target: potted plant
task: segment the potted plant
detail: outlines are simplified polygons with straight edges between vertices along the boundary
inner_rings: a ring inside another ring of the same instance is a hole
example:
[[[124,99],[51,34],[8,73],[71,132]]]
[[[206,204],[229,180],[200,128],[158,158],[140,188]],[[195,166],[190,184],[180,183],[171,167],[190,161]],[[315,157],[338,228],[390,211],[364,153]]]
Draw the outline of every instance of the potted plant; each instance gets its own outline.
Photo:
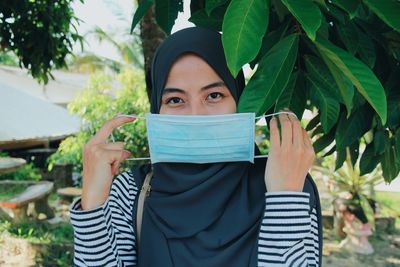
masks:
[[[329,189],[334,198],[333,202],[334,214],[334,227],[338,235],[345,238],[341,243],[341,247],[344,247],[351,251],[363,254],[371,254],[374,250],[368,240],[368,236],[370,236],[375,228],[375,212],[377,212],[377,205],[374,196],[374,187],[383,181],[381,168],[377,168],[365,175],[360,174],[359,161],[359,157],[354,165],[349,148],[346,152],[346,158],[342,166],[337,170],[334,169],[334,164],[328,161],[322,162],[321,166],[315,166],[314,169],[329,177],[330,181]]]

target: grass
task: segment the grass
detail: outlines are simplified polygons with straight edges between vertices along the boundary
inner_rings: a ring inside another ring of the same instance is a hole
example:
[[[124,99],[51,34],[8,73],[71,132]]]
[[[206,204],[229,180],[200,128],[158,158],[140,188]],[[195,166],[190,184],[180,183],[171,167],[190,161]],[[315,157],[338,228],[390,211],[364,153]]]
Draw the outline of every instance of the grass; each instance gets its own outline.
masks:
[[[56,228],[49,228],[45,223],[38,221],[32,221],[28,220],[23,222],[17,223],[12,223],[8,221],[0,221],[0,232],[8,231],[8,232],[17,237],[26,239],[32,242],[39,243],[53,243],[57,244],[62,243],[72,243],[73,237],[73,230],[71,225],[67,223],[61,225]]]
[[[376,199],[378,203],[380,203],[382,207],[381,214],[385,216],[391,216],[396,217],[396,223],[397,229],[400,225],[400,194],[399,192],[395,192],[377,191],[376,194]]]

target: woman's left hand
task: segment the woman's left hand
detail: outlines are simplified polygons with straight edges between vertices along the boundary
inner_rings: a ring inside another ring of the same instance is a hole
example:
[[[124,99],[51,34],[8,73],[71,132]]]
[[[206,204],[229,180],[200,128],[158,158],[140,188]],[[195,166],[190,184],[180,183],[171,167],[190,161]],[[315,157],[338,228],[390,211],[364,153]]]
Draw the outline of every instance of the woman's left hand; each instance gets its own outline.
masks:
[[[300,122],[294,115],[288,114],[279,114],[279,119],[281,127],[281,136],[278,127],[277,120],[274,116],[270,122],[270,149],[265,174],[265,181],[268,192],[283,191],[297,191],[301,192],[303,189],[306,176],[314,160],[315,154],[311,141],[305,130],[301,126]]]

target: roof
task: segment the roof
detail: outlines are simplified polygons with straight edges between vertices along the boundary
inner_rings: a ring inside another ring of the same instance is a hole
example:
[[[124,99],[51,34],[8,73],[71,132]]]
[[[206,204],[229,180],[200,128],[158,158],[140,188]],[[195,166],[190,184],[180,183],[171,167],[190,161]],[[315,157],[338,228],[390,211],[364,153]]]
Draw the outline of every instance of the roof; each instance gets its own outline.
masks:
[[[58,139],[78,132],[80,127],[80,118],[70,115],[66,109],[62,107],[37,97],[28,94],[22,91],[30,89],[27,87],[23,87],[23,90],[19,90],[20,84],[11,85],[1,78],[0,81],[0,145],[8,144],[17,142],[33,140],[41,140],[45,139],[50,140]]]
[[[88,80],[89,75],[76,73],[55,70],[52,71],[55,80],[50,79],[47,85],[40,84],[25,71],[27,70],[15,67],[0,65],[0,88],[5,85],[17,89],[30,95],[58,105],[65,106],[73,100],[82,89]]]

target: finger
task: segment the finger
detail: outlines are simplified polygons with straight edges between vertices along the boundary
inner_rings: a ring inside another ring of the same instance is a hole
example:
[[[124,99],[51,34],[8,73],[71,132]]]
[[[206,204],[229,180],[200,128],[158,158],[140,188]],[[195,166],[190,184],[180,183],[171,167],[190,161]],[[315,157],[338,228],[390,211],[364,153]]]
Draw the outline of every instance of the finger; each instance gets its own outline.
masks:
[[[110,135],[114,129],[126,123],[131,122],[135,120],[135,118],[129,117],[116,117],[106,122],[92,138],[91,141],[90,139],[91,144],[95,144],[106,143],[107,139]]]
[[[288,117],[292,124],[292,144],[296,147],[303,147],[303,138],[302,128],[300,123],[298,119],[294,116],[290,114],[289,113]]]
[[[271,148],[274,147],[279,148],[280,146],[280,140],[279,131],[277,123],[277,121],[276,117],[272,117],[272,118],[269,123],[270,129],[270,144]]]
[[[123,161],[130,157],[131,153],[129,151],[125,150],[106,150],[105,157],[108,163],[112,164],[116,161]]]
[[[279,119],[281,126],[281,138],[282,136],[281,147],[283,149],[289,149],[292,143],[292,124],[287,115],[285,114],[279,114]]]
[[[118,174],[119,170],[120,161],[117,161],[113,162],[113,163],[111,167],[112,173],[114,176]]]
[[[114,143],[99,144],[100,147],[104,149],[113,150],[123,150],[125,145],[123,142],[112,142]]]

